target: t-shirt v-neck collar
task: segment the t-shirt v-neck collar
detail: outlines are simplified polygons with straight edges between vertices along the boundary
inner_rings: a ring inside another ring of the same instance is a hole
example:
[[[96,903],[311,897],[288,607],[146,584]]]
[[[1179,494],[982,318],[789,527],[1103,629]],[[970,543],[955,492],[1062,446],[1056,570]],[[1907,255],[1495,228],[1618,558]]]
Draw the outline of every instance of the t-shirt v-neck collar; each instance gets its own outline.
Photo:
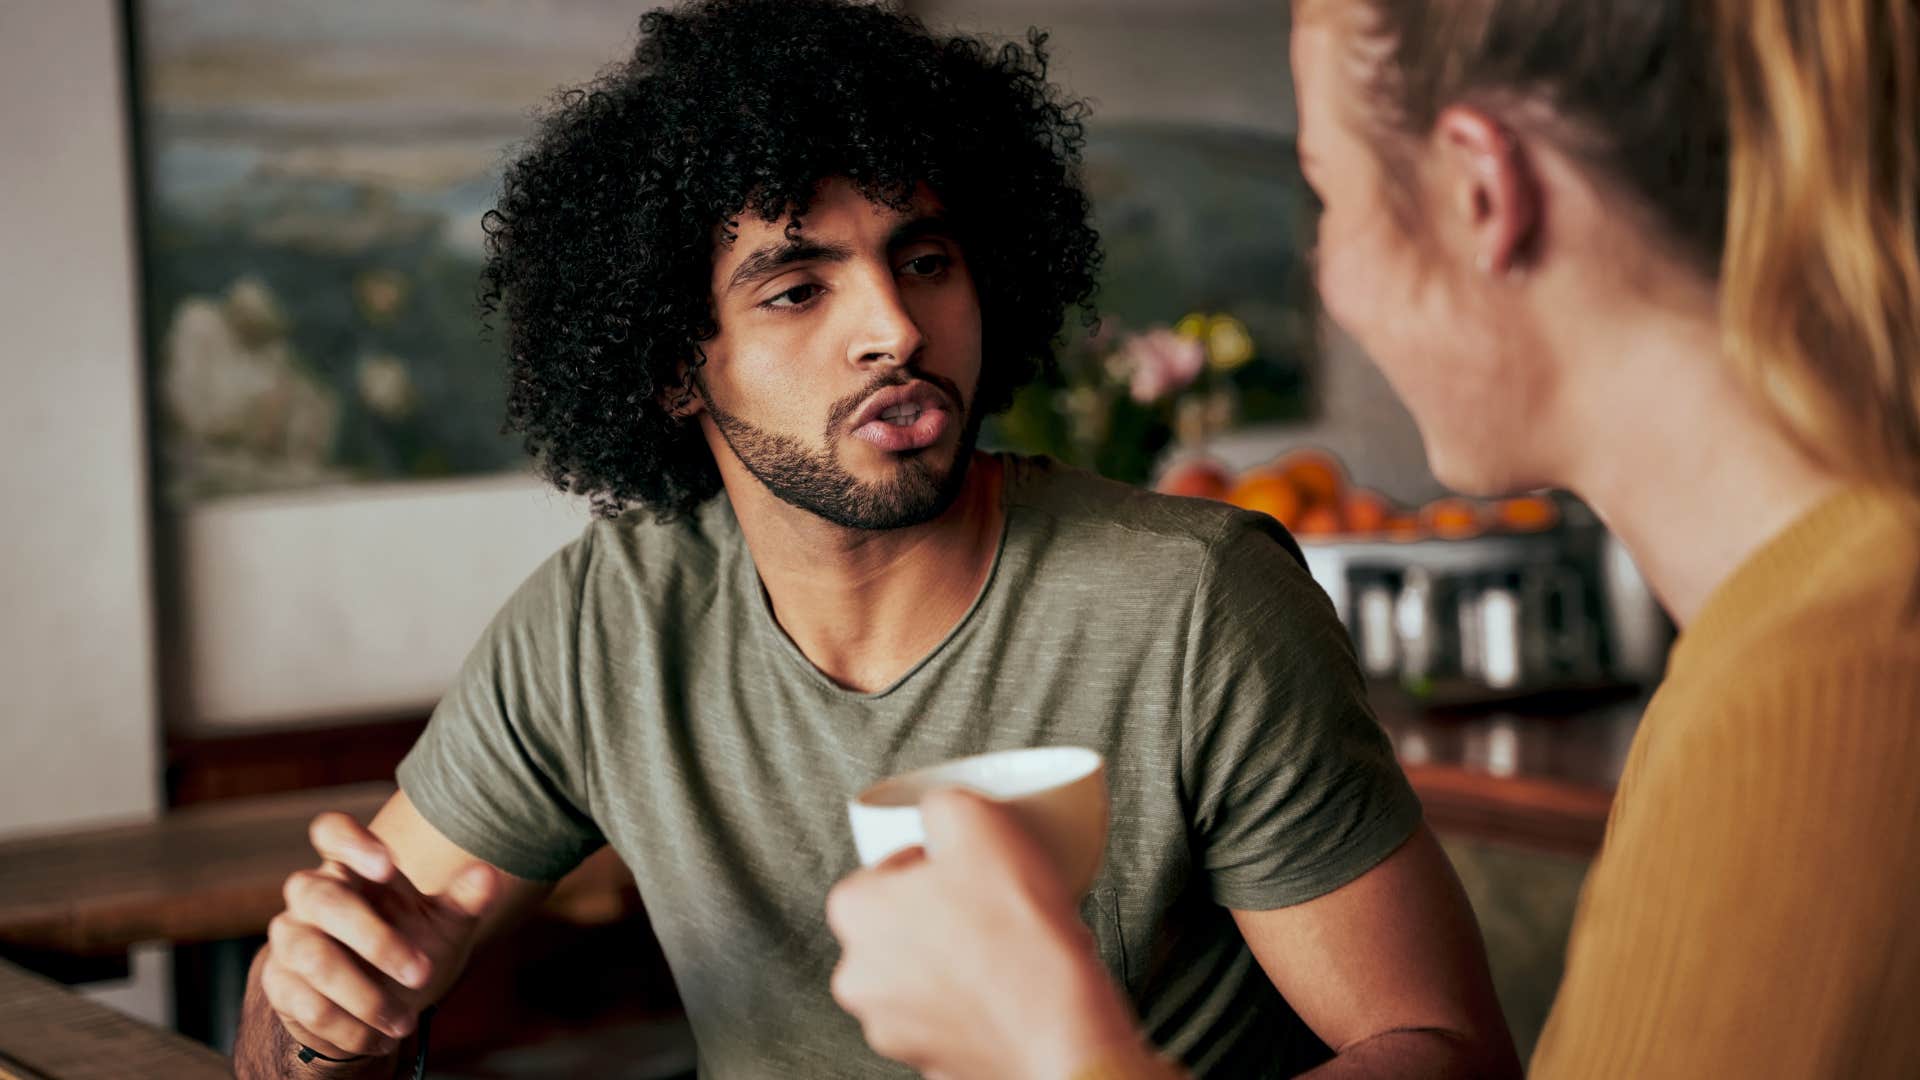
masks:
[[[847,702],[878,702],[895,693],[953,647],[957,638],[974,622],[996,589],[1012,531],[1012,492],[1021,475],[1020,463],[1002,454],[997,459],[1004,470],[999,498],[1002,512],[1001,529],[986,579],[967,609],[940,641],[888,685],[873,691],[858,691],[843,687],[815,665],[778,622],[744,536],[735,525],[735,541],[742,561],[738,587],[754,594],[746,598],[761,632],[768,635],[782,655],[821,691]]]

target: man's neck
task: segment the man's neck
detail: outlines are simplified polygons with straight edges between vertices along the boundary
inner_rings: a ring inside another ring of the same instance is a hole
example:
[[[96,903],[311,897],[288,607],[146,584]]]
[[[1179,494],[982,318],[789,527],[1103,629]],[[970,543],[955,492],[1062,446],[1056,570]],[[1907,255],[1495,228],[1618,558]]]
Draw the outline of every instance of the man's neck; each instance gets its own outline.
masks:
[[[842,528],[778,500],[756,484],[727,492],[778,624],[813,664],[837,684],[866,693],[890,686],[941,643],[964,616],[988,581],[1006,517],[1000,499],[1005,473],[999,459],[978,453],[955,503],[932,522],[896,530],[862,531]]]

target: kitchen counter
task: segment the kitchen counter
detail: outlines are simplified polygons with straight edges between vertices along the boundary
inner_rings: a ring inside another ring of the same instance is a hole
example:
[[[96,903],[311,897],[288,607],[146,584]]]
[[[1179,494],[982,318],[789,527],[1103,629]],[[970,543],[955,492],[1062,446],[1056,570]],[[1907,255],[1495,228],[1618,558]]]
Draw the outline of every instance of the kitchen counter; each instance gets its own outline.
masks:
[[[1642,692],[1620,689],[1570,692],[1484,706],[1429,707],[1390,687],[1378,687],[1372,695],[1376,712],[1437,833],[1472,836],[1560,854],[1590,857],[1599,850],[1612,798],[1647,699]]]

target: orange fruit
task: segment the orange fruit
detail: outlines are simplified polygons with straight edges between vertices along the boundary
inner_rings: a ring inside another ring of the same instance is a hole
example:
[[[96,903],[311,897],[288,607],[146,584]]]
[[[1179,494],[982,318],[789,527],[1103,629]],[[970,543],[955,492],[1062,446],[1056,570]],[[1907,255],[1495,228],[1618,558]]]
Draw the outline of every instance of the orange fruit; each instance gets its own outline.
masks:
[[[1364,535],[1377,534],[1384,531],[1387,520],[1392,513],[1392,506],[1386,498],[1378,493],[1367,489],[1354,489],[1347,494],[1343,508],[1346,526],[1352,533]]]
[[[1558,509],[1551,499],[1539,496],[1524,496],[1501,501],[1495,508],[1495,517],[1501,527],[1515,532],[1535,532],[1550,529],[1558,522],[1559,514]]]
[[[1175,463],[1164,472],[1156,485],[1156,490],[1164,494],[1187,497],[1226,500],[1232,485],[1232,475],[1219,463],[1207,458],[1194,458]]]
[[[1339,507],[1346,483],[1345,473],[1337,458],[1318,450],[1302,450],[1286,455],[1279,463],[1279,469],[1294,485],[1309,506]]]
[[[1424,539],[1427,531],[1417,516],[1409,513],[1394,513],[1389,515],[1382,524],[1381,531],[1390,539],[1398,541],[1408,541]]]
[[[1303,509],[1302,498],[1288,478],[1269,471],[1258,471],[1244,476],[1229,493],[1227,501],[1240,508],[1268,514],[1290,529],[1296,524]]]
[[[1346,532],[1346,526],[1339,511],[1331,506],[1318,505],[1306,508],[1300,515],[1297,524],[1292,527],[1292,531],[1299,536],[1334,536]]]
[[[1438,500],[1427,505],[1421,512],[1421,519],[1426,528],[1437,536],[1450,539],[1457,539],[1475,536],[1486,530],[1481,508],[1475,503],[1465,499],[1452,498]]]

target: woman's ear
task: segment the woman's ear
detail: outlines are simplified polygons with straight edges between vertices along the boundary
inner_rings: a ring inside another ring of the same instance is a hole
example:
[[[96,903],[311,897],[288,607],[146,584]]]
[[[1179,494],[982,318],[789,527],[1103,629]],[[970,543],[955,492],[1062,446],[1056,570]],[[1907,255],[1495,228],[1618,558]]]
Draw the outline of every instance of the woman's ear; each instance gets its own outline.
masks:
[[[1542,223],[1542,187],[1522,142],[1503,124],[1479,109],[1457,104],[1441,112],[1435,128],[1442,170],[1443,212],[1458,216],[1454,224],[1467,236],[1475,268],[1482,273],[1502,275],[1525,269],[1537,241]]]

